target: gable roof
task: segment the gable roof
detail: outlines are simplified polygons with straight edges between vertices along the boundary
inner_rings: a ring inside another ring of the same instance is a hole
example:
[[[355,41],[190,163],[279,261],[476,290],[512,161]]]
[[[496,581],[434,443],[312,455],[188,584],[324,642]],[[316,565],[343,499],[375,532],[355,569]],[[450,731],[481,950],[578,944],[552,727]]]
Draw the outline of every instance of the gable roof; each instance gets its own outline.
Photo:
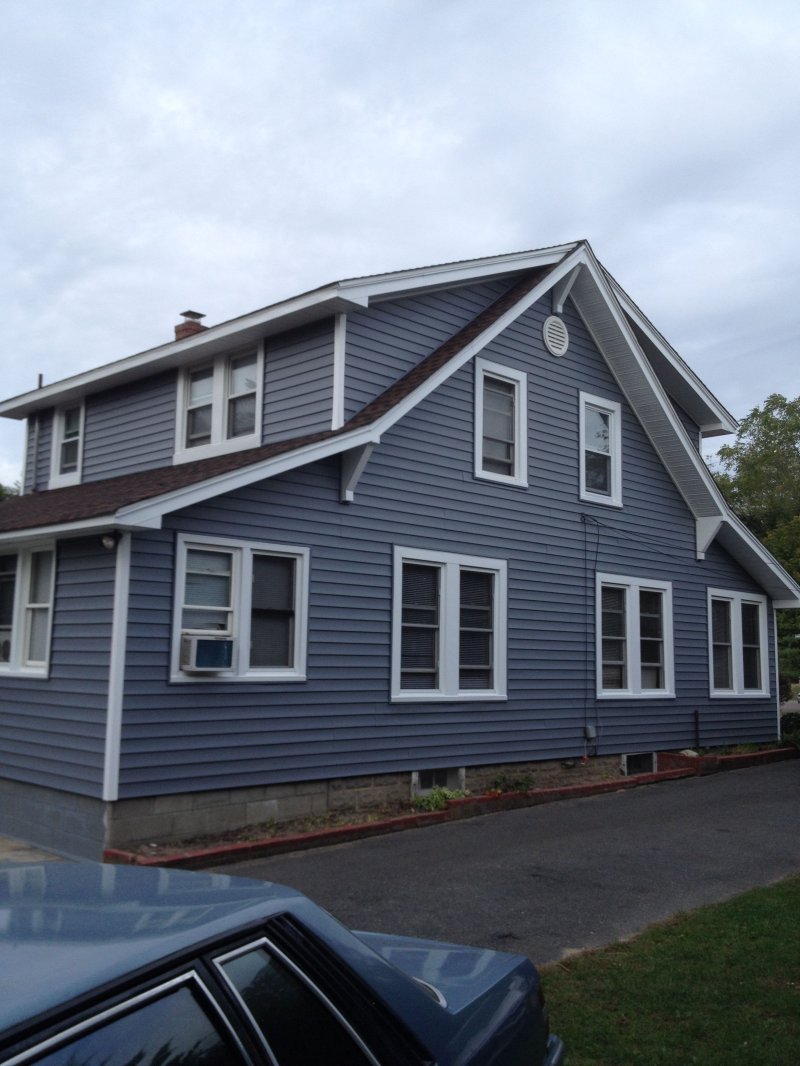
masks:
[[[674,410],[671,396],[709,433],[735,431],[736,423],[649,322],[597,260],[585,240],[570,245],[342,281],[176,342],[0,404],[0,414],[19,418],[39,407],[65,402],[92,387],[106,387],[171,366],[177,366],[246,341],[351,307],[368,307],[371,302],[493,278],[509,277],[508,291],[340,427],[231,454],[14,498],[0,504],[0,540],[113,526],[124,528],[158,527],[165,514],[326,457],[374,445],[387,430],[538,300],[551,291],[556,308],[569,296],[696,521],[698,555],[702,554],[716,537],[781,606],[800,606],[800,587],[731,512]]]

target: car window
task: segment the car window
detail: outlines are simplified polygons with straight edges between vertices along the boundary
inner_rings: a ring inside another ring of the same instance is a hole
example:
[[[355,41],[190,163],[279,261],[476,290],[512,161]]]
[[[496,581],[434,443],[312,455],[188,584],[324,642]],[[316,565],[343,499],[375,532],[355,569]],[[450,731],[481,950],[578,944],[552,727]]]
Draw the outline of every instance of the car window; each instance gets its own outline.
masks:
[[[234,1044],[209,1015],[191,990],[184,986],[115,1018],[30,1061],[43,1066],[229,1066],[246,1062]]]
[[[284,963],[260,946],[221,962],[222,971],[247,1008],[279,1066],[359,1066],[376,1062],[373,1058],[361,1048],[329,1006],[324,1002]]]

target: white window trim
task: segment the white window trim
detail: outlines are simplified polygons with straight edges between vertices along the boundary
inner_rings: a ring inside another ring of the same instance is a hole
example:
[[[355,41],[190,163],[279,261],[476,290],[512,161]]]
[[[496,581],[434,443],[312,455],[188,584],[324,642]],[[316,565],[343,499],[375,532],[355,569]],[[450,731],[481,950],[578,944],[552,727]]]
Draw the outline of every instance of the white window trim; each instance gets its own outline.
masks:
[[[395,546],[393,566],[391,700],[395,702],[473,701],[506,700],[507,693],[507,562],[502,560]],[[402,572],[405,562],[441,567],[439,649],[440,683],[438,689],[401,689]],[[490,572],[495,575],[493,639],[494,688],[459,690],[460,571],[463,568]]]
[[[170,681],[181,683],[306,681],[308,604],[310,552],[308,548],[206,536],[196,537],[181,533],[177,542]],[[181,670],[180,660],[187,553],[190,549],[227,551],[233,554],[232,595],[232,619],[230,637],[235,641],[232,667],[229,671],[207,674],[190,674]],[[249,668],[247,664],[250,635],[250,592],[252,581],[252,558],[255,553],[294,558],[295,563],[294,667]]]
[[[6,552],[2,555],[15,555],[17,560],[12,616],[10,662],[0,664],[0,674],[46,678],[49,674],[53,619],[56,564],[56,555],[53,543],[45,543],[32,548]],[[52,557],[51,566],[45,657],[42,661],[26,661],[30,632],[29,620],[31,567],[32,555],[43,552],[50,553]]]
[[[767,597],[761,594],[737,592],[709,587],[707,595],[709,692],[711,698],[754,698],[770,696],[769,677],[767,610]],[[733,688],[729,689],[714,688],[713,655],[712,600],[723,600],[731,604],[731,648]],[[759,610],[760,674],[763,685],[758,689],[744,689],[744,675],[741,618],[741,608],[742,604],[754,604]]]
[[[670,582],[603,573],[598,573],[596,577],[595,614],[596,650],[596,690],[598,699],[652,699],[675,698],[672,587]],[[624,689],[604,689],[602,683],[602,586],[610,586],[626,589],[626,643],[628,686]],[[665,687],[661,689],[641,688],[641,666],[639,591],[657,591],[663,593],[663,642]]]
[[[479,358],[475,359],[474,428],[474,472],[476,478],[492,481],[503,484],[528,487],[527,434],[527,375],[510,367]],[[515,455],[513,476],[503,475],[483,469],[483,400],[484,380],[487,376],[513,384],[515,391]]]
[[[207,362],[198,363],[184,368],[179,372],[174,463],[182,463],[235,452],[260,445],[262,441],[264,362],[264,345],[262,341],[255,349],[250,348],[227,353]],[[228,368],[230,361],[254,351],[256,355],[255,429],[251,434],[228,439],[225,435],[225,416],[227,397]],[[190,375],[205,366],[213,367],[212,418],[211,443],[190,447],[186,447],[187,409]]]
[[[608,506],[621,507],[623,503],[622,494],[622,447],[621,406],[618,402],[582,392],[579,395],[579,457],[580,499],[587,502],[599,503]],[[585,431],[585,412],[588,406],[610,416],[611,491],[608,495],[587,490],[585,474],[585,454],[586,450]]]
[[[53,417],[51,455],[51,467],[48,488],[56,488],[79,484],[81,483],[84,445],[85,415],[85,404],[72,404],[66,407],[56,409]],[[66,473],[59,473],[61,450],[64,440],[64,422],[66,411],[73,409],[78,406],[80,410],[80,426],[78,438],[78,457],[76,470]]]

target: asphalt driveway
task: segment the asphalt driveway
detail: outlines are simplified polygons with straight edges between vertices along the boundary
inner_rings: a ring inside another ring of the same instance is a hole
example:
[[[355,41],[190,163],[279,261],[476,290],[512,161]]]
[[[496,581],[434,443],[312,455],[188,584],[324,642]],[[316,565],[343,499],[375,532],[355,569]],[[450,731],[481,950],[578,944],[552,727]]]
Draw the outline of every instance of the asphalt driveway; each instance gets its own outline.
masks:
[[[320,849],[217,867],[218,871],[279,882],[299,888],[352,928],[396,932],[522,952],[539,963],[557,960],[572,951],[603,945],[633,934],[677,912],[712,902],[800,871],[800,760],[506,812]]]

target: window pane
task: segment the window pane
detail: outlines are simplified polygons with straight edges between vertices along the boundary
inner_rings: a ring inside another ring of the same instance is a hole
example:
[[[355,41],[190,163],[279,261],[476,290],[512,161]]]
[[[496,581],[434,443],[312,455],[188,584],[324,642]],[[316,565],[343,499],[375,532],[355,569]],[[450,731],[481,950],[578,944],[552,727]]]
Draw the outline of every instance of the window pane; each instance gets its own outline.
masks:
[[[296,561],[292,558],[257,554],[253,556],[250,664],[251,668],[289,667],[294,664],[294,598]]]
[[[663,631],[663,593],[652,590],[639,590],[639,608],[641,685],[642,689],[663,689],[665,685]]]
[[[743,603],[741,607],[742,631],[743,644],[758,647],[760,643],[759,608],[757,604]]]
[[[438,567],[407,563],[403,565],[402,582],[401,675],[401,688],[431,689],[438,687],[439,605],[439,591],[440,571]]]
[[[759,690],[761,686],[760,653],[758,648],[750,647],[744,647],[742,651],[743,661],[743,687],[747,690]]]
[[[197,446],[210,442],[211,438],[212,410],[210,405],[193,409],[188,412],[187,427],[187,438],[186,443],[187,447]]]
[[[0,663],[9,663],[11,656],[11,643],[15,586],[17,558],[14,554],[9,556],[0,556]]]
[[[257,361],[256,356],[252,354],[232,359],[230,363],[229,382],[229,396],[235,396],[256,391],[256,371]]]
[[[609,456],[587,451],[585,455],[585,486],[588,491],[609,495],[611,491],[611,461]]]
[[[712,683],[713,688],[721,690],[733,690],[732,652],[731,635],[731,604],[728,600],[713,599],[711,605],[712,643],[712,670],[713,674]]]
[[[229,400],[228,417],[228,439],[253,433],[255,429],[255,421],[256,401],[254,395],[250,395]]]
[[[210,401],[213,391],[213,367],[208,367],[191,373],[189,379],[189,405],[193,407],[198,405],[202,405]]]
[[[602,412],[594,408],[587,406],[585,410],[584,437],[585,446],[592,451],[610,455],[610,413]]]
[[[46,663],[47,639],[49,627],[49,608],[37,608],[29,610],[28,647],[26,657],[26,663]]]
[[[204,1066],[225,1066],[242,1063],[243,1059],[228,1037],[219,1030],[189,989],[182,988],[123,1016],[119,1017],[36,1060],[44,1066],[135,1066],[167,1066],[171,1064],[200,1063]]]
[[[490,689],[494,684],[493,667],[493,622],[494,574],[463,569],[460,576],[459,688],[464,689]]]
[[[714,689],[728,690],[732,688],[731,651],[730,646],[720,645],[715,645],[713,649],[713,685]]]
[[[712,633],[714,642],[726,643],[730,643],[731,639],[731,630],[730,605],[727,601],[719,600],[712,600]]]
[[[744,689],[757,690],[762,687],[760,644],[760,610],[758,604],[748,603],[741,603],[743,683]]]
[[[79,436],[80,432],[81,412],[81,407],[74,407],[63,412],[63,437],[65,441]]]
[[[182,627],[188,630],[229,631],[232,602],[232,572],[233,558],[231,553],[194,549],[190,549],[187,553],[186,573]]]
[[[50,600],[53,555],[51,551],[33,553],[31,557],[31,584],[29,601],[33,604],[48,604]]]
[[[486,472],[513,476],[515,459],[515,427],[516,387],[514,383],[502,381],[486,375],[483,384],[483,412],[482,469]]]
[[[278,1062],[283,1066],[360,1066],[370,1061],[330,1009],[283,963],[260,948],[226,962],[223,967],[225,975],[240,995]]]
[[[602,660],[601,666],[602,686],[605,689],[622,689],[627,688],[626,589],[603,586],[601,592]]]
[[[65,440],[61,446],[61,455],[59,467],[59,472],[63,474],[75,472],[78,468],[79,448],[79,442],[76,440]]]

